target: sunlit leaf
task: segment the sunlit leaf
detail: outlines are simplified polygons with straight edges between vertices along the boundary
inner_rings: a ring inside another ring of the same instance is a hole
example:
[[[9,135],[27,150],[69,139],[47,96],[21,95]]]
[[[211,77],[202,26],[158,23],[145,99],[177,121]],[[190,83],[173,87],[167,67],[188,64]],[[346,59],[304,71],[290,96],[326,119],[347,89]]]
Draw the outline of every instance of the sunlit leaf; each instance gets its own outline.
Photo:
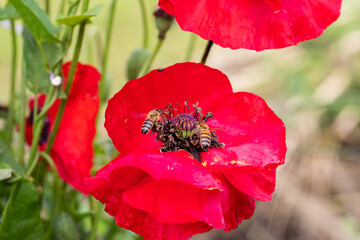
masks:
[[[43,224],[40,218],[40,209],[39,198],[36,190],[33,184],[26,178],[22,178],[14,187],[11,192],[10,197],[4,210],[0,227],[0,240],[12,240],[16,239],[29,240],[40,240],[44,239],[44,231]]]
[[[4,9],[0,9],[0,20],[9,19],[15,19],[20,18],[20,16],[18,12],[16,10],[12,5],[6,5]]]
[[[86,20],[99,14],[99,13],[103,8],[105,6],[101,5],[98,5],[93,8],[80,15],[78,15],[72,16],[59,18],[55,21],[60,24],[64,24],[72,27]]]
[[[54,36],[59,30],[59,28],[55,27],[50,20],[48,16],[38,5],[34,0],[9,0],[10,2],[21,16],[27,26],[33,34],[34,38],[39,42],[45,41],[56,42],[60,41]]]
[[[13,174],[13,170],[9,169],[0,169],[0,181],[6,180],[11,178]]]

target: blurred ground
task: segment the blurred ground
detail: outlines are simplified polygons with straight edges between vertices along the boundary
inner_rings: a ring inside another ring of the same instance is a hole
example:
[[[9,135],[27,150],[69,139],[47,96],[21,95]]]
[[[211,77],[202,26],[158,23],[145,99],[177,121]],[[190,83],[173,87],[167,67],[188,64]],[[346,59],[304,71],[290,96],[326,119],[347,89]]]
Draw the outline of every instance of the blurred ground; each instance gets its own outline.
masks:
[[[254,217],[242,223],[238,229],[226,234],[220,229],[192,238],[200,240],[206,239],[287,240],[353,240],[360,239],[360,85],[360,6],[359,0],[344,0],[341,18],[328,29],[320,38],[281,50],[274,50],[258,53],[246,50],[233,51],[216,46],[211,50],[207,65],[219,69],[229,76],[235,91],[246,91],[253,92],[263,97],[274,111],[282,118],[287,127],[287,136],[288,152],[285,165],[279,168],[278,181],[272,202],[258,202]],[[109,64],[109,75],[113,82],[110,96],[121,88],[125,83],[125,65],[127,58],[134,49],[141,45],[142,39],[141,19],[137,1],[119,1],[118,6]],[[183,61],[187,44],[191,34],[182,32],[175,24],[154,64],[154,68],[167,66]],[[99,66],[99,53],[103,47],[104,28],[107,8],[95,19],[93,25],[89,26],[81,60]],[[9,32],[0,26],[0,73],[1,79],[0,102],[7,102],[10,51]],[[198,62],[206,44],[204,40],[197,38],[193,60]],[[155,44],[156,32],[152,27],[150,34],[151,46]],[[91,4],[103,3],[108,7],[108,1],[93,0]],[[147,7],[155,7],[156,0],[147,1]],[[99,129],[104,132],[100,121]],[[0,0],[1,7],[6,1]]]

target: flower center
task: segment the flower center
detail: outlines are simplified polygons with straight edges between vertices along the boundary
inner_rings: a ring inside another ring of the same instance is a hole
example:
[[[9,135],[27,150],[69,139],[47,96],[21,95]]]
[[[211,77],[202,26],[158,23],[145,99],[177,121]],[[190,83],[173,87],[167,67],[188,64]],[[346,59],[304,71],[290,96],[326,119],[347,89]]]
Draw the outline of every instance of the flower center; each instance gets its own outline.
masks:
[[[38,145],[40,146],[47,142],[49,136],[50,130],[50,122],[48,117],[46,115],[45,118],[44,122],[40,135],[40,137]],[[27,124],[32,126],[33,125],[34,111],[35,110],[31,110],[30,113]],[[40,110],[39,108],[38,113],[40,113],[41,109]]]
[[[155,140],[162,142],[161,152],[165,152],[182,150],[186,150],[200,162],[200,156],[199,152],[207,151],[210,148],[223,148],[225,144],[218,142],[218,137],[213,129],[210,129],[206,123],[209,119],[214,117],[212,113],[210,112],[203,114],[200,107],[198,107],[198,103],[193,105],[193,112],[190,111],[187,100],[184,103],[183,111],[177,103],[175,106],[169,103],[161,110],[155,109],[150,111],[142,126],[142,133],[145,134],[149,132],[156,133]]]

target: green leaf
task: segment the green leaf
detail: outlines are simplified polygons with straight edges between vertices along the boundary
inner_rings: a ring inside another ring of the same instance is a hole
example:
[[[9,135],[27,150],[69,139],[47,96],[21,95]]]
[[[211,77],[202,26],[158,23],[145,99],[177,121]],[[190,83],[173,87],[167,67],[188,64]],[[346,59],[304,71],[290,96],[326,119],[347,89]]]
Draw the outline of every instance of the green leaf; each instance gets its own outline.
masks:
[[[23,70],[25,73],[24,75],[26,79],[27,85],[32,92],[37,93],[46,93],[48,88],[50,85],[50,77],[45,67],[45,64],[42,58],[41,52],[39,46],[36,41],[32,34],[27,27],[24,27],[23,32]],[[62,57],[63,57],[63,53],[60,45],[56,43],[52,42],[44,42],[41,44],[46,59],[46,63],[50,68],[50,69],[60,62]]]
[[[1,138],[0,139],[0,166],[5,166],[1,163],[5,163],[18,173],[21,174],[25,173],[25,169],[17,162],[16,161],[11,152],[8,148],[7,146]]]
[[[25,73],[26,82],[30,90],[36,93],[40,92],[42,93],[46,93],[48,88],[50,85],[50,80],[48,72],[46,70],[41,54],[39,46],[37,44],[35,39],[32,34],[27,27],[24,27],[23,32],[23,65]]]
[[[9,169],[0,169],[0,181],[6,180],[12,177],[13,175],[13,170]]]
[[[0,227],[0,240],[12,240],[16,239],[27,240],[44,240],[44,231],[43,224],[40,218],[40,209],[39,198],[36,190],[33,184],[26,178],[22,178],[15,186],[12,190],[10,196],[9,200],[7,204],[3,213],[3,216]]]
[[[93,8],[80,15],[78,15],[72,16],[59,18],[55,21],[60,24],[64,24],[72,27],[85,21],[92,17],[93,17],[99,14],[99,13],[103,8],[105,6],[101,5],[98,5]]]
[[[19,14],[13,6],[8,4],[9,5],[6,5],[4,9],[0,9],[0,20],[9,19],[16,19],[20,18],[20,16]]]
[[[55,36],[59,29],[53,25],[48,16],[38,5],[34,0],[8,0],[14,6],[17,11],[21,16],[27,26],[33,34],[35,38],[38,42],[46,41],[55,42],[60,42]]]

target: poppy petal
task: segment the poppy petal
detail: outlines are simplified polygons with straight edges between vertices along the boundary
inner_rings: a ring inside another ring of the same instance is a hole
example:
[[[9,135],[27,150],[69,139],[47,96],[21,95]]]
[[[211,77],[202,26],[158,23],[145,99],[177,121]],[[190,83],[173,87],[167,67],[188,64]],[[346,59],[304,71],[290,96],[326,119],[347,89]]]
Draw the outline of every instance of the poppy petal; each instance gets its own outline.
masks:
[[[285,127],[283,123],[267,105],[263,99],[253,94],[244,92],[240,92],[231,94],[224,98],[223,107],[217,107],[213,111],[215,118],[208,121],[209,127],[215,129],[220,141],[225,144],[224,149],[210,149],[206,152],[202,152],[201,156],[203,163],[210,171],[219,172],[241,168],[245,171],[256,168],[260,169],[268,167],[272,165],[279,165],[284,163],[286,150],[285,135]]]
[[[306,0],[228,0],[224,1],[212,0],[160,0],[159,6],[175,17],[179,25],[183,30],[193,32],[205,39],[210,40],[223,47],[229,47],[233,49],[244,48],[260,51],[266,49],[281,48],[297,44],[299,42],[319,37],[327,27],[337,19],[340,13],[341,0],[314,0],[310,1]]]
[[[176,64],[161,71],[155,70],[141,78],[132,80],[125,85],[122,89],[109,100],[107,109],[105,115],[105,127],[115,146],[122,156],[129,154],[133,152],[158,148],[162,145],[154,141],[154,136],[144,135],[141,132],[141,127],[148,113],[155,108],[161,109],[168,103],[183,105],[184,101],[188,100],[193,104],[199,101],[199,106],[206,106],[206,103],[209,98],[217,98],[226,93],[231,93],[232,89],[229,81],[226,75],[215,69],[210,68],[202,64],[192,63],[184,63],[180,64]]]
[[[89,65],[85,65],[78,63],[73,84],[62,119],[53,147],[51,153],[58,170],[60,176],[66,181],[85,194],[88,194],[84,184],[84,178],[90,177],[90,171],[92,167],[93,149],[92,142],[95,135],[95,123],[99,105],[98,82],[100,79],[100,74],[95,68]],[[51,123],[54,122],[58,108],[61,100],[57,100],[53,106],[49,109],[48,116]],[[66,81],[70,66],[70,62],[63,65],[63,72]]]

